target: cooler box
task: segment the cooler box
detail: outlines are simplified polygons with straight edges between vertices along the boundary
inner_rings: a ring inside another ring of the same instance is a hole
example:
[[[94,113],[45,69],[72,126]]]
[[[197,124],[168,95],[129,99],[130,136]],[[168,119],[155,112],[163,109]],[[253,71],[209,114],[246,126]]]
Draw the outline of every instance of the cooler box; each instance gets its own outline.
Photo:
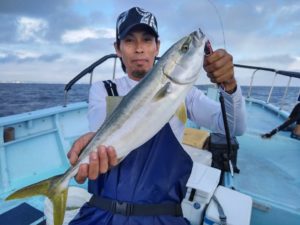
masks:
[[[252,205],[252,201],[251,197],[228,188],[221,186],[219,186],[214,194],[218,200],[223,209],[227,219],[227,225],[249,225],[251,216]],[[203,225],[220,225],[219,213],[218,210],[217,205],[214,200],[211,200],[206,211],[204,219]]]
[[[217,169],[204,165],[200,163],[194,162],[192,171],[189,179],[186,186],[188,187],[186,195],[181,204],[183,212],[184,217],[188,219],[192,225],[199,225],[203,217],[203,213],[206,207],[215,191],[219,181],[221,171]]]

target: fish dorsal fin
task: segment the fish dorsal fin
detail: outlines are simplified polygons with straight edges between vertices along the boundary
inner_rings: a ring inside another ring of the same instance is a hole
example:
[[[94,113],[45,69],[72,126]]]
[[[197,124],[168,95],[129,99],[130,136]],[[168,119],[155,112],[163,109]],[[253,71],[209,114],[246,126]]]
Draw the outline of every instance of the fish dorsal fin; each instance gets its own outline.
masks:
[[[119,104],[123,98],[122,96],[106,96],[106,117],[107,119],[116,108]]]
[[[171,91],[171,83],[169,82],[167,82],[163,87],[158,90],[158,91],[155,95],[153,99],[155,100],[153,101],[157,101],[163,98],[168,94],[166,93],[170,93]]]
[[[187,119],[187,113],[185,103],[183,102],[179,107],[175,113],[175,117],[176,115],[180,121],[184,124],[186,123]]]

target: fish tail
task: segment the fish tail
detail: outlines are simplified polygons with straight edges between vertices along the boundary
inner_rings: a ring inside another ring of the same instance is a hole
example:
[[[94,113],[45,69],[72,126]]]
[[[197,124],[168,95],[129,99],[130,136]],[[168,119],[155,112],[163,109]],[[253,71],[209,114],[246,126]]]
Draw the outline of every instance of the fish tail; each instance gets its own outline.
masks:
[[[15,192],[8,196],[5,200],[10,200],[17,199],[34,196],[38,195],[42,195],[48,197],[52,203],[53,207],[53,211],[54,225],[59,225],[63,224],[64,216],[66,207],[66,203],[68,190],[68,182],[63,182],[63,179],[62,179],[64,175],[59,175],[39,182],[23,188]]]

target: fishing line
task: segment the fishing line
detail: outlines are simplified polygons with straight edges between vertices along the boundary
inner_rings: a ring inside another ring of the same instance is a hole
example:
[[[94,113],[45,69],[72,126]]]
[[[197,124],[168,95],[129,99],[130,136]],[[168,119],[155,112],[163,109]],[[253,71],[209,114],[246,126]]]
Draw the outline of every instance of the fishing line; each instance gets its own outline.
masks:
[[[217,7],[216,6],[211,0],[207,0],[209,3],[213,8],[218,17],[219,25],[220,23],[223,39],[224,50],[225,48],[226,50],[226,43],[225,34],[223,22],[220,12],[219,12]]]

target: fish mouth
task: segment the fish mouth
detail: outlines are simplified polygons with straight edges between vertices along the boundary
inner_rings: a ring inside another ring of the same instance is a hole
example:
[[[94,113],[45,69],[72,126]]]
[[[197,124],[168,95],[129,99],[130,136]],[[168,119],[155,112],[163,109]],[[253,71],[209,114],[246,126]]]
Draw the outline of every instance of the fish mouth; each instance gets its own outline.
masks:
[[[190,35],[194,41],[194,43],[200,43],[200,45],[201,45],[206,36],[205,35],[200,28],[199,29],[191,33]]]

